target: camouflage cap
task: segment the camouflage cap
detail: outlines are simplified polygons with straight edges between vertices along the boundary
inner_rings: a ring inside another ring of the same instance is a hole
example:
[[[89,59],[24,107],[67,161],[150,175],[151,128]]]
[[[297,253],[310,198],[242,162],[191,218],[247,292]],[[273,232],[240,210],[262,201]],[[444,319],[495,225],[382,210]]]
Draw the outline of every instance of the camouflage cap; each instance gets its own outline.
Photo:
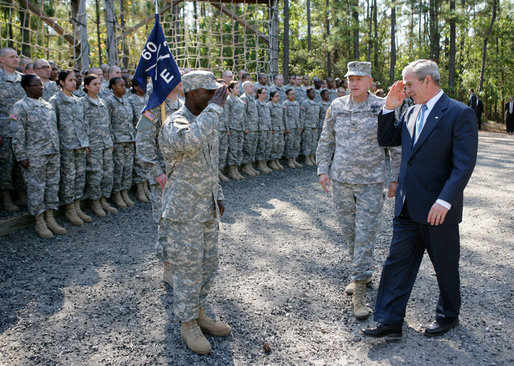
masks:
[[[371,64],[370,62],[366,62],[352,61],[347,64],[348,71],[345,76],[346,77],[355,75],[356,76],[371,76]]]
[[[199,89],[216,90],[222,85],[217,83],[214,76],[212,72],[200,70],[195,70],[187,73],[182,76],[182,81],[183,89],[184,93],[189,92],[193,90]]]

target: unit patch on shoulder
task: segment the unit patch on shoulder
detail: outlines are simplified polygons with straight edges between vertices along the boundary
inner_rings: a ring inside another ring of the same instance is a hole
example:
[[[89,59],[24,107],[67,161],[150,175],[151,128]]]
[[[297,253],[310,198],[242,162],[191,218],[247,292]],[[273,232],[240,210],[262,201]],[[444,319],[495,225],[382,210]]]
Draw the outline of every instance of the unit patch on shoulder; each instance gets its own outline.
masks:
[[[18,118],[18,116],[16,114],[12,113],[10,113],[10,119],[17,120]]]
[[[151,121],[155,120],[156,116],[149,110],[147,110],[142,114]]]

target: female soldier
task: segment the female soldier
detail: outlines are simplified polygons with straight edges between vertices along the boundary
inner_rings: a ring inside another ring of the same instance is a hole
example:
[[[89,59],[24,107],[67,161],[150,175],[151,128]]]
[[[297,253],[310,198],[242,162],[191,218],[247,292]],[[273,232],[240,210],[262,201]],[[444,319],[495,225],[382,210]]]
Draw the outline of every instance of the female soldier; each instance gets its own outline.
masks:
[[[11,122],[16,125],[15,134],[12,141],[13,150],[17,161],[21,165],[27,188],[28,202],[28,210],[36,219],[35,231],[42,238],[51,238],[55,234],[66,234],[66,230],[55,222],[53,211],[58,208],[59,172],[60,165],[59,146],[59,136],[56,117],[51,104],[41,99],[44,89],[41,79],[34,74],[22,75],[21,84],[27,95],[14,104],[10,116]]]
[[[295,100],[295,91],[289,88],[286,92],[286,99],[283,103],[282,106],[284,110],[285,138],[285,156],[288,160],[288,167],[293,168],[303,167],[302,165],[296,161],[299,155],[303,128],[302,122],[300,117],[301,111],[300,105]]]
[[[245,106],[239,97],[240,93],[240,87],[238,82],[233,81],[229,84],[228,89],[229,94],[225,106],[225,115],[230,134],[229,137],[229,144],[227,162],[229,169],[228,178],[235,180],[241,180],[245,178],[238,172],[238,165],[242,164],[243,154],[244,133],[248,131],[245,125]]]
[[[71,70],[61,70],[58,75],[58,83],[62,90],[57,94],[50,98],[49,102],[52,104],[56,114],[60,146],[60,188],[59,193],[60,199],[60,203],[66,205],[65,218],[74,225],[80,226],[85,222],[91,222],[92,218],[81,210],[80,202],[84,193],[86,169],[86,156],[89,145],[88,134],[84,119],[83,105],[77,97],[72,94],[76,87],[75,71]]]
[[[272,170],[267,165],[268,159],[269,161],[271,141],[271,118],[270,111],[266,103],[267,97],[267,92],[265,88],[259,87],[256,92],[256,105],[259,117],[258,124],[258,143],[256,153],[256,159],[258,162],[258,169],[264,173],[270,173]],[[270,161],[270,166],[278,171],[278,167],[275,167]]]
[[[137,186],[136,198],[141,202],[147,203],[150,195],[149,189],[147,187],[148,181],[147,177],[142,168],[141,163],[136,154],[135,155],[133,169],[133,181]],[[134,118],[134,128],[136,127],[143,108],[147,105],[148,97],[135,78],[132,82],[131,94],[129,97],[129,101],[132,107]]]
[[[270,114],[272,126],[271,151],[271,158],[276,168],[280,169],[284,169],[284,168],[279,161],[282,157],[284,150],[284,135],[285,131],[284,124],[284,110],[279,102],[280,98],[280,94],[276,91],[270,91],[270,100],[267,104],[270,111]]]
[[[123,78],[119,77],[110,78],[109,84],[109,88],[113,93],[106,98],[106,102],[111,120],[111,133],[113,137],[114,146],[113,157],[114,164],[113,183],[113,198],[116,205],[121,208],[131,207],[135,204],[129,197],[128,192],[132,184],[132,174],[134,154],[135,131],[133,122],[134,118],[132,107],[129,102],[124,96],[126,91],[125,82]]]
[[[88,95],[80,99],[84,110],[84,117],[88,130],[88,135],[90,146],[90,151],[87,156],[86,177],[86,196],[92,200],[92,210],[94,214],[100,217],[106,217],[106,212],[114,213],[118,211],[107,202],[107,198],[111,196],[113,181],[113,143],[110,130],[110,119],[108,110],[104,100],[98,97],[101,86],[101,80],[96,74],[90,74],[84,78],[84,90]]]

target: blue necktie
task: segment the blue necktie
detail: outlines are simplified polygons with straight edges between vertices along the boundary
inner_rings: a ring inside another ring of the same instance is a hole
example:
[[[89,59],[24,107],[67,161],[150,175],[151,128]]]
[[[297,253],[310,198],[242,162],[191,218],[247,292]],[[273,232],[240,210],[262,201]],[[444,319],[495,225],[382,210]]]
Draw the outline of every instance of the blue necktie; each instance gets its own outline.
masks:
[[[417,120],[416,118],[415,134],[414,138],[413,145],[417,142],[418,139],[422,129],[424,121],[424,117],[425,111],[429,108],[427,108],[426,104],[423,104],[421,108],[421,113],[418,113]]]

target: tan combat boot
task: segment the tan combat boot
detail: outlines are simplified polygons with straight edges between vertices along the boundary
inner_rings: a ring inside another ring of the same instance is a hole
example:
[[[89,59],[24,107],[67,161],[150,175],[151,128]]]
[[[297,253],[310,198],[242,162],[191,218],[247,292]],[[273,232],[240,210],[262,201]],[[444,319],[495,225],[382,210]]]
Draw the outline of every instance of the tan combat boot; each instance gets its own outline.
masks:
[[[352,295],[354,292],[355,286],[355,282],[352,281],[345,289],[345,293],[348,295]],[[365,286],[369,286],[372,282],[372,279],[371,277],[365,280],[367,285]]]
[[[257,175],[250,169],[249,163],[246,164],[244,164],[242,170],[243,173],[249,176],[251,176],[253,177]]]
[[[239,176],[240,180],[246,179],[245,178],[241,173],[239,170],[239,166],[236,165],[235,167],[235,171],[238,176]],[[242,166],[241,169],[242,171]]]
[[[295,158],[292,159],[294,165],[298,168],[300,168],[304,166],[298,162],[297,162]]]
[[[271,160],[267,162],[268,167],[269,167],[274,170],[279,170],[279,169],[274,160]]]
[[[229,178],[233,180],[239,181],[240,179],[240,177],[238,173],[237,172],[237,166],[233,165],[232,165],[228,167],[229,171],[228,174],[228,178]]]
[[[114,192],[112,198],[114,203],[120,208],[127,208],[127,206],[123,199],[121,195],[121,192]]]
[[[315,154],[312,154],[311,157],[311,161],[313,164],[313,166],[317,166]]]
[[[195,319],[189,322],[181,322],[181,334],[182,338],[189,348],[194,352],[198,354],[206,354],[210,353],[212,349],[211,345],[202,332]]]
[[[365,279],[360,281],[355,281],[355,288],[352,299],[354,316],[360,320],[368,318],[370,314],[371,310],[366,304],[366,300],[365,296],[366,286]]]
[[[118,211],[118,210],[110,205],[105,197],[102,197],[100,201],[101,205],[101,206],[103,209],[105,211],[112,214],[116,214]]]
[[[10,191],[5,190],[7,191],[1,191],[0,193],[3,204],[3,206],[6,211],[15,212],[20,210],[18,206],[15,205],[12,201]]]
[[[53,238],[53,234],[52,233],[48,228],[46,224],[42,213],[39,215],[35,217],[36,222],[35,227],[35,232],[42,238],[46,239]]]
[[[151,196],[151,192],[149,188],[149,182],[147,181],[146,180],[143,184],[143,189],[145,193],[145,194],[150,201]]]
[[[275,162],[276,164],[279,168],[281,170],[285,169],[283,165],[280,163],[279,159],[276,159]]]
[[[134,205],[134,203],[130,198],[127,190],[122,190],[121,192],[121,196],[127,207],[133,207]]]
[[[305,158],[305,164],[308,166],[313,166],[313,163],[312,163],[310,155],[306,155]]]
[[[163,264],[163,282],[167,283],[169,286],[173,287],[172,271],[170,262],[164,261]]]
[[[218,170],[218,175],[219,179],[221,182],[225,182],[229,181],[229,178],[223,174],[221,170]]]
[[[74,202],[66,205],[65,216],[66,219],[71,223],[76,226],[80,226],[84,224],[84,223],[78,215],[77,215]]]
[[[297,167],[294,163],[293,160],[294,159],[288,159],[287,164],[287,165],[289,168],[293,168],[293,169]]]
[[[137,183],[136,186],[137,186],[136,199],[140,201],[140,202],[147,203],[148,201],[147,195],[146,194],[144,190],[144,183]]]
[[[221,321],[216,321],[211,319],[207,316],[203,307],[200,307],[199,316],[197,323],[201,330],[205,333],[215,336],[227,336],[231,334],[231,327],[227,324]]]
[[[265,161],[259,161],[258,164],[258,169],[263,173],[267,174],[271,172],[271,171],[267,166]]]
[[[103,209],[101,205],[99,200],[93,200],[91,203],[91,209],[94,214],[100,217],[105,217],[106,215],[106,213]]]
[[[256,176],[260,174],[260,172],[253,167],[253,163],[251,161],[249,164],[250,171],[251,170]]]
[[[92,222],[92,218],[81,210],[81,204],[80,206],[81,201],[80,200],[76,200],[75,203],[75,207],[77,215],[77,216],[81,218],[83,222]]]
[[[50,229],[54,234],[63,235],[67,233],[67,230],[63,227],[59,225],[58,224],[55,220],[54,215],[54,210],[50,209],[49,209],[45,211],[45,213],[46,225],[48,229]]]

